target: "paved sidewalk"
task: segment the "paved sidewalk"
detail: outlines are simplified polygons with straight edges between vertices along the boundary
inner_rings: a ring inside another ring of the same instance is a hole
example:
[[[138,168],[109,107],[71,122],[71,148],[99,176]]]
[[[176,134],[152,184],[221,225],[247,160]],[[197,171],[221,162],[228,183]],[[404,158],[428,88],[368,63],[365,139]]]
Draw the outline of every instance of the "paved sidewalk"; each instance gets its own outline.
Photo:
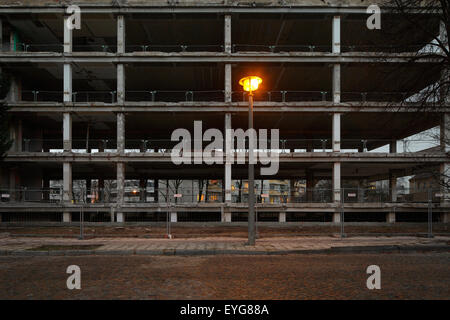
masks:
[[[268,238],[257,240],[256,246],[246,246],[245,239],[222,237],[187,239],[144,239],[122,238],[98,238],[86,240],[45,238],[34,238],[0,237],[0,255],[24,255],[28,256],[39,255],[128,255],[132,254],[141,255],[200,255],[223,254],[277,254],[310,253],[361,252],[411,250],[431,250],[450,251],[450,237],[436,237],[431,239],[415,237],[352,237],[343,239],[335,237],[306,237]],[[79,246],[91,246],[84,248]]]

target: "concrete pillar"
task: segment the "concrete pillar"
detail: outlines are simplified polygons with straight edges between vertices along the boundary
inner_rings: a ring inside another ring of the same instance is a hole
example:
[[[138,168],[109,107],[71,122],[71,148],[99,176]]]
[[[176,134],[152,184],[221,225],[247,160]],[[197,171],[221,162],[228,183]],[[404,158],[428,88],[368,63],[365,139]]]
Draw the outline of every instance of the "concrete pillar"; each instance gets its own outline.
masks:
[[[117,163],[117,178],[116,176],[117,184],[117,197],[116,201],[119,207],[124,203],[124,195],[125,175],[125,164],[123,163]]]
[[[279,215],[279,223],[286,223],[286,212],[280,212]]]
[[[147,198],[147,179],[141,179],[139,180],[140,194],[140,201],[142,202],[146,202]]]
[[[50,200],[50,179],[44,178],[43,179],[42,187],[43,189],[43,200],[47,202],[48,201]]]
[[[1,18],[0,20],[0,52],[4,51],[3,50],[3,22]]]
[[[19,119],[15,121],[12,121],[12,125],[10,127],[10,137],[13,141],[13,143],[10,150],[12,152],[22,152],[23,150],[22,144],[23,138],[23,129],[22,120]]]
[[[335,112],[332,116],[332,144],[333,152],[340,152],[341,148],[341,114]]]
[[[170,222],[175,223],[177,222],[177,212],[171,212],[170,215]]]
[[[125,43],[126,33],[125,22],[125,18],[122,14],[117,17],[117,53],[121,54],[126,52],[125,51],[125,47],[126,41]]]
[[[227,223],[231,223],[232,221],[232,214],[229,207],[222,207],[221,216],[221,222]]]
[[[225,202],[227,203],[231,203],[232,197],[231,191],[232,177],[232,158],[228,157],[226,157],[225,164],[225,171],[224,175],[225,187]],[[232,129],[231,120],[231,115],[232,114],[229,113],[225,114],[225,132]],[[231,152],[232,146],[232,142],[227,139],[226,140],[226,152]]]
[[[306,170],[306,194],[307,202],[311,202],[313,201],[313,197],[314,179],[314,173],[310,170]]]
[[[341,223],[341,213],[333,213],[332,220],[333,223]]]
[[[125,221],[125,216],[123,212],[117,212],[116,215],[116,221],[119,223],[124,223]]]
[[[397,153],[397,140],[392,140],[389,145],[389,153]]]
[[[225,64],[225,87],[224,85],[225,91],[225,102],[230,103],[232,102],[232,65],[230,64]]]
[[[17,102],[21,100],[21,84],[20,80],[13,76],[12,76],[10,80],[10,86],[9,91],[7,96],[7,100],[10,102]]]
[[[124,64],[118,64],[117,67],[117,103],[122,105],[125,101],[125,75]]]
[[[122,154],[125,152],[125,117],[124,113],[118,113],[117,116],[117,153]]]
[[[71,114],[69,113],[63,113],[63,147],[65,152],[71,152],[72,150],[72,121]]]
[[[64,31],[64,53],[71,53],[73,50],[73,34],[72,29],[68,27],[70,16],[65,16],[64,19],[64,27],[63,25]]]
[[[335,16],[333,17],[332,26],[332,53],[340,53],[341,51],[341,17],[339,16]]]
[[[159,203],[159,181],[160,180],[156,179],[154,181],[154,201],[155,203]]]
[[[63,221],[64,223],[68,223],[72,222],[72,213],[70,212],[63,212]]]
[[[395,223],[396,221],[396,216],[395,212],[390,212],[386,214],[386,222],[389,223]]]
[[[449,152],[450,150],[450,113],[444,113],[446,114],[442,114],[440,124],[440,142],[441,150],[444,152]]]
[[[393,172],[391,171],[389,171],[389,187],[390,201],[393,202],[397,202],[397,178]]]
[[[63,201],[66,202],[71,202],[72,200],[72,164],[67,162],[63,164]]]
[[[333,189],[333,201],[336,202],[340,202],[341,200],[341,163],[336,161],[333,165],[332,183]]]
[[[231,35],[231,15],[225,15],[224,22],[224,49],[225,53],[231,54],[232,52],[232,47],[231,40],[232,42]]]
[[[340,64],[334,64],[333,67],[333,77],[332,81],[333,99],[333,103],[337,104],[341,102],[341,68]]]
[[[71,103],[72,101],[73,92],[72,83],[72,65],[70,64],[64,64],[63,75],[63,88],[64,86],[63,99],[64,103]]]
[[[17,168],[11,168],[9,172],[9,177],[10,201],[19,201],[20,199],[20,194],[19,190],[21,186],[20,175]]]
[[[449,83],[450,79],[450,70],[448,66],[448,64],[443,64],[444,67],[441,73],[441,89],[440,87],[441,102],[445,104],[450,102],[450,87]],[[448,51],[449,45],[449,40],[446,28],[446,24],[441,19],[440,26],[440,39],[447,49]],[[445,56],[445,53],[441,53],[444,54]]]
[[[450,213],[441,213],[441,222],[444,223],[450,223]]]

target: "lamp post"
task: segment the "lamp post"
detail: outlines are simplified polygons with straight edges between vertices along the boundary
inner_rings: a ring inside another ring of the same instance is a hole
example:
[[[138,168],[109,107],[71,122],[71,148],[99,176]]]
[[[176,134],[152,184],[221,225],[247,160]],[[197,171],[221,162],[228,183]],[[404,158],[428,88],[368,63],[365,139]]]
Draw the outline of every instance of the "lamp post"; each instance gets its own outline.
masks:
[[[248,204],[249,208],[248,215],[248,245],[255,245],[256,232],[255,231],[255,210],[254,179],[254,163],[250,160],[254,160],[254,148],[255,150],[253,135],[252,133],[253,129],[253,91],[257,90],[259,85],[262,83],[262,79],[256,76],[249,76],[241,79],[238,83],[243,87],[244,91],[248,92],[249,100],[249,123],[248,127],[249,137],[249,144],[248,167]]]

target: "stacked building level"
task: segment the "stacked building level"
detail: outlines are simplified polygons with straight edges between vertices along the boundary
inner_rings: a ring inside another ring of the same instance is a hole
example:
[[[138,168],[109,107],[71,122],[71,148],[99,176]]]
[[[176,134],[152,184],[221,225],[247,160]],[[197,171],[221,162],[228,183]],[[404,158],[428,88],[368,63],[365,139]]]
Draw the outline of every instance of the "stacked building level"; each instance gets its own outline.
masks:
[[[5,104],[9,106],[12,147],[0,164],[1,222],[14,222],[31,213],[36,220],[71,222],[78,219],[81,206],[99,221],[122,223],[139,219],[159,221],[158,215],[170,211],[171,222],[192,221],[245,221],[248,208],[247,165],[225,161],[221,164],[198,163],[175,165],[170,152],[179,141],[170,141],[175,129],[186,129],[194,136],[194,121],[201,121],[203,133],[209,129],[248,129],[248,96],[239,85],[239,78],[256,74],[264,80],[254,95],[254,124],[256,129],[279,129],[279,162],[278,174],[270,176],[259,175],[262,164],[256,165],[256,209],[262,219],[284,223],[295,221],[340,222],[343,210],[353,221],[408,221],[427,213],[431,205],[438,220],[448,222],[450,210],[449,195],[444,182],[450,161],[448,155],[449,105],[419,113],[413,96],[442,79],[435,71],[436,60],[412,58],[434,38],[425,32],[405,32],[404,37],[410,45],[394,49],[385,45],[382,30],[367,29],[367,4],[348,0],[344,6],[320,1],[300,1],[246,4],[208,1],[120,1],[120,5],[98,0],[72,2],[81,8],[81,29],[66,27],[74,21],[66,6],[41,1],[0,4],[0,69],[11,85]],[[435,33],[447,39],[437,17],[427,16]],[[384,21],[403,21],[394,15],[387,15]],[[420,186],[419,176],[426,176],[428,185]]]

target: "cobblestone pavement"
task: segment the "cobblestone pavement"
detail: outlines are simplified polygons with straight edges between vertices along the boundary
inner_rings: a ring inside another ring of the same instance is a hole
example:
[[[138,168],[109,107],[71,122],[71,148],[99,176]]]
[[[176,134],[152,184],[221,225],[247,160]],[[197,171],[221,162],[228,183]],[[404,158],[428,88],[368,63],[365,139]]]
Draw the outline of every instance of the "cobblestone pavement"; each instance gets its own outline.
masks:
[[[245,245],[245,239],[239,238],[222,237],[206,238],[184,239],[156,239],[122,238],[97,238],[86,240],[49,238],[5,237],[0,239],[0,250],[9,252],[25,250],[51,245],[54,246],[67,246],[67,250],[70,250],[70,246],[91,245],[101,245],[93,252],[116,251],[127,251],[132,253],[136,253],[148,251],[164,251],[171,250],[180,252],[187,251],[233,251],[237,252],[248,251],[269,252],[312,250],[321,250],[339,247],[394,246],[413,246],[417,247],[440,244],[445,246],[450,244],[450,237],[436,237],[431,239],[414,237],[352,237],[343,239],[338,237],[301,237],[271,238],[259,239],[254,247]]]
[[[299,255],[249,256],[224,255],[184,257],[170,256],[93,256],[71,257],[0,257],[0,299],[439,299],[450,299],[450,253],[410,253],[408,254],[345,254],[333,255],[321,254]],[[381,290],[368,290],[366,286],[367,275],[366,268],[373,263],[381,268]],[[81,267],[81,290],[67,290],[66,285],[67,276],[66,268],[74,264]]]

